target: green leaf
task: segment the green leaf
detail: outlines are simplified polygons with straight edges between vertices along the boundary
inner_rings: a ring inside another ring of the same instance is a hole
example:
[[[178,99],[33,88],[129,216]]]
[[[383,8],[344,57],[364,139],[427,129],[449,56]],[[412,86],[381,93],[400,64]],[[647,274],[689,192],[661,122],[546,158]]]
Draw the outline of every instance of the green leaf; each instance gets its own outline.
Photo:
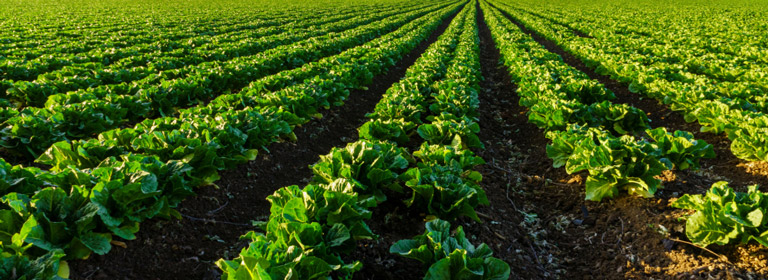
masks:
[[[90,232],[80,237],[80,241],[87,247],[95,253],[101,255],[108,253],[111,249],[111,244],[110,246],[111,238],[111,234],[103,234]]]
[[[283,218],[288,221],[295,222],[308,222],[309,220],[307,214],[307,210],[305,205],[303,199],[299,198],[293,198],[286,203],[283,209]]]
[[[297,270],[299,274],[304,279],[314,279],[325,278],[334,270],[333,267],[322,259],[313,256],[309,256],[301,259],[297,266],[299,266]]]
[[[750,236],[750,240],[754,240],[760,244],[765,247],[768,247],[768,230],[765,231],[758,236]]]
[[[507,279],[501,277],[509,277],[510,269],[506,263],[492,257],[492,252],[486,244],[474,247],[465,236],[463,229],[459,226],[453,236],[450,235],[450,224],[446,221],[436,219],[426,223],[426,232],[409,240],[401,240],[390,246],[390,253],[398,254],[410,258],[416,259],[429,266],[428,270],[424,279]]]
[[[325,236],[325,239],[329,247],[333,247],[340,246],[345,242],[351,238],[349,230],[342,224],[336,223],[329,229]]]
[[[451,266],[451,259],[446,258],[438,261],[429,267],[428,271],[423,279],[428,280],[447,280],[454,279],[450,276],[452,275]]]
[[[399,240],[389,248],[390,253],[397,254],[406,257],[418,260],[423,263],[428,263],[432,262],[433,257],[433,253],[429,249],[428,245],[422,244],[416,240]]]
[[[511,271],[509,265],[505,262],[499,259],[493,257],[485,259],[484,269],[485,268],[483,279],[488,280],[504,280],[509,279]]]
[[[417,132],[425,141],[432,143],[442,143],[442,139],[446,138],[445,137],[438,127],[432,124],[424,124],[418,127]]]
[[[704,210],[703,206],[704,206],[705,202],[701,195],[695,195],[685,194],[672,203],[671,206],[677,208],[683,209],[698,210]]]
[[[604,198],[612,198],[618,195],[617,182],[609,180],[608,178],[605,178],[589,176],[586,181],[586,199],[593,201],[600,201]]]

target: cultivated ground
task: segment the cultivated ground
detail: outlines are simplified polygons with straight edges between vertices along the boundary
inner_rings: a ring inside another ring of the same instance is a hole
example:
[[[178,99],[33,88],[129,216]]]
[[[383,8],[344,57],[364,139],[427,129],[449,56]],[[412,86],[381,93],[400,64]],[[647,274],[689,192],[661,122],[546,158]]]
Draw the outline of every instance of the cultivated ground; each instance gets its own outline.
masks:
[[[474,242],[489,244],[496,256],[510,264],[513,279],[762,279],[768,278],[768,249],[754,244],[743,246],[714,246],[704,249],[686,242],[683,217],[688,212],[670,207],[671,202],[685,193],[704,193],[715,181],[726,180],[739,187],[756,183],[768,188],[768,163],[739,161],[729,150],[730,141],[725,137],[699,132],[700,128],[696,123],[686,123],[681,116],[655,101],[630,93],[626,85],[597,74],[576,58],[529,30],[523,29],[549,50],[562,56],[564,61],[601,82],[618,96],[616,103],[625,103],[644,110],[653,121],[651,125],[693,132],[696,137],[714,145],[718,157],[702,161],[701,171],[669,171],[663,174],[664,188],[651,199],[626,196],[597,203],[584,200],[584,174],[567,175],[564,170],[553,168],[545,152],[548,141],[541,130],[528,122],[527,109],[518,105],[515,85],[500,62],[500,56],[480,11],[478,18],[483,80],[480,95],[480,137],[487,149],[475,151],[488,163],[479,170],[483,175],[483,186],[490,199],[490,205],[476,209],[483,222],[478,223],[465,218],[459,221]],[[374,84],[351,94],[345,105],[322,112],[324,117],[296,129],[297,142],[273,144],[255,160],[223,173],[214,186],[199,188],[197,196],[184,201],[178,209],[183,215],[182,220],[152,220],[143,224],[137,238],[103,256],[92,256],[89,260],[72,262],[72,279],[218,279],[220,272],[213,263],[220,258],[232,259],[247,243],[237,241],[240,234],[252,229],[251,220],[267,220],[270,205],[264,198],[283,186],[307,183],[312,174],[308,166],[332,148],[357,140],[356,128],[365,122],[365,114],[371,111],[386,89],[401,78],[406,70],[448,25],[452,17],[445,20],[438,30],[387,73],[374,78]],[[401,198],[393,197],[377,208],[368,224],[381,237],[377,240],[360,242],[359,248],[347,258],[363,261],[364,269],[355,275],[355,279],[402,279],[419,278],[422,269],[417,261],[398,257],[387,252],[393,242],[422,233],[424,214],[402,207]]]

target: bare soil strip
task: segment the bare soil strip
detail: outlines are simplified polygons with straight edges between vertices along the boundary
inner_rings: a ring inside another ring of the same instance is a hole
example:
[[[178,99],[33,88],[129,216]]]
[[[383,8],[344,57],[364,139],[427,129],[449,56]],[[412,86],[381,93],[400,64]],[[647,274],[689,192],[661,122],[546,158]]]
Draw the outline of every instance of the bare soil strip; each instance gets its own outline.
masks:
[[[534,226],[525,222],[526,214],[531,212],[533,206],[520,192],[523,186],[534,188],[539,188],[545,177],[560,178],[567,176],[563,171],[551,169],[551,161],[544,158],[547,141],[542,130],[528,122],[527,108],[519,105],[519,97],[516,92],[517,88],[511,81],[508,71],[500,61],[500,53],[491,37],[491,33],[483,18],[483,11],[478,8],[479,13],[478,20],[481,55],[481,68],[484,78],[480,95],[480,123],[482,128],[479,135],[487,150],[478,152],[487,162],[480,171],[483,175],[483,184],[492,205],[477,210],[493,218],[486,218],[484,224],[479,224],[468,227],[468,232],[482,237],[495,251],[495,256],[509,263],[512,269],[513,279],[552,279],[557,269],[549,260],[548,246],[539,242],[534,235]]]

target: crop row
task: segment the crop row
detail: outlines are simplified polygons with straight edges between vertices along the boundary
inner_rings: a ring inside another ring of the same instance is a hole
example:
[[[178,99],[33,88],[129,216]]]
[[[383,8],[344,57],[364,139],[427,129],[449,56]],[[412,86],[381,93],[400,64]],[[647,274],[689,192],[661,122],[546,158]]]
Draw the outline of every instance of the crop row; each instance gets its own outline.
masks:
[[[134,43],[129,46],[119,48],[111,47],[103,47],[88,52],[71,54],[72,58],[68,60],[59,59],[47,64],[43,61],[26,59],[22,61],[5,60],[2,70],[8,75],[13,75],[18,71],[24,71],[29,78],[15,81],[11,76],[3,80],[4,87],[19,90],[38,87],[42,90],[63,92],[75,90],[82,86],[105,84],[111,80],[107,79],[113,71],[124,70],[139,71],[148,71],[152,69],[167,70],[176,63],[186,62],[192,64],[222,57],[226,58],[226,44],[239,42],[243,44],[254,41],[259,37],[275,35],[285,31],[285,27],[272,22],[261,22],[249,24],[236,31],[213,35],[194,35],[182,36],[172,29],[160,34],[173,38],[158,38],[150,42],[142,43],[142,36],[135,36],[130,39]],[[304,21],[316,24],[322,24],[323,20],[305,18]],[[349,15],[340,15],[330,19],[341,20],[353,17]],[[73,85],[61,85],[62,80],[67,79],[72,81]],[[45,59],[52,60],[54,56],[46,56]],[[19,63],[35,65],[30,67]],[[221,43],[225,45],[224,49],[220,48]],[[297,24],[290,24],[288,28]],[[19,67],[17,70],[10,67]]]
[[[634,56],[628,57],[618,53],[604,51],[612,49],[614,42],[581,38],[570,32],[559,32],[561,26],[549,24],[533,17],[509,8],[505,10],[530,29],[555,42],[565,50],[581,59],[588,66],[595,67],[599,74],[609,75],[618,81],[629,84],[630,91],[643,94],[662,101],[673,110],[683,112],[687,121],[698,121],[702,126],[702,131],[719,134],[725,132],[731,141],[731,151],[739,158],[751,161],[763,161],[768,159],[768,116],[760,109],[762,102],[753,98],[764,98],[765,94],[749,90],[742,91],[731,88],[727,89],[730,95],[725,96],[712,89],[723,83],[701,76],[694,79],[685,78],[695,74],[680,74],[680,69],[654,65],[646,65],[635,63]],[[621,48],[621,53],[626,53],[633,50],[629,48]]]
[[[479,74],[478,43],[475,5],[468,4],[438,39],[409,69],[405,77],[389,89],[373,113],[368,115],[373,119],[360,128],[361,140],[349,144],[343,149],[335,148],[312,167],[314,175],[311,183],[302,188],[294,185],[280,189],[267,198],[271,204],[271,215],[264,227],[266,234],[250,232],[243,236],[252,242],[233,261],[221,260],[216,264],[225,272],[221,279],[283,279],[290,276],[305,279],[323,279],[332,275],[345,279],[361,268],[360,262],[344,263],[341,257],[356,248],[356,240],[377,238],[364,222],[372,216],[372,207],[385,200],[387,192],[403,192],[403,183],[412,193],[412,198],[405,202],[408,207],[417,207],[427,213],[451,220],[463,214],[477,219],[473,207],[486,202],[484,193],[478,184],[481,178],[472,168],[484,162],[475,156],[461,140],[475,132],[443,132],[444,137],[434,138],[430,128],[443,121],[455,126],[468,120],[475,120]],[[507,264],[493,257],[490,248],[484,244],[476,247],[466,238],[460,226],[452,237],[449,222],[437,219],[426,223],[427,232],[410,240],[402,240],[392,245],[390,252],[418,260],[429,266],[424,279],[508,279],[510,271]],[[419,150],[411,154],[400,144],[409,142],[409,135],[419,133],[424,141]],[[460,100],[449,100],[450,96],[462,96]],[[452,106],[459,106],[462,110],[458,111]]]
[[[253,10],[237,18],[199,18],[196,22],[179,17],[170,18],[170,22],[164,23],[142,24],[122,24],[118,23],[114,26],[93,27],[88,29],[79,29],[81,40],[74,40],[69,36],[63,36],[62,31],[67,28],[61,26],[53,32],[38,30],[29,36],[16,38],[8,37],[1,39],[4,43],[0,48],[0,55],[6,56],[14,64],[33,62],[43,63],[45,61],[36,59],[45,55],[49,55],[47,59],[56,58],[62,58],[72,55],[84,57],[94,50],[117,48],[124,49],[131,49],[138,45],[162,41],[176,41],[200,37],[211,37],[226,38],[221,36],[227,34],[239,36],[249,31],[278,26],[284,26],[288,28],[303,25],[302,20],[315,21],[319,18],[333,18],[337,16],[344,16],[348,17],[360,12],[352,8],[342,11],[330,11],[308,7],[296,13],[276,15],[265,11]],[[11,73],[5,73],[4,79],[15,79]]]
[[[632,60],[634,64],[651,65],[668,80],[694,85],[703,97],[707,99],[719,99],[738,106],[745,110],[768,113],[768,106],[766,96],[768,92],[768,86],[764,82],[768,68],[763,64],[748,58],[756,55],[747,55],[743,56],[719,53],[715,51],[706,49],[694,43],[670,47],[669,42],[679,34],[652,37],[647,35],[604,34],[585,29],[601,38],[596,45],[602,52],[624,57]],[[552,18],[556,15],[541,16],[531,12],[526,12],[549,22],[560,22]],[[564,32],[568,27],[567,22],[559,25],[551,25],[560,32]],[[633,71],[631,66],[623,71]],[[565,17],[572,21],[576,19]]]
[[[724,182],[718,182],[704,195],[684,195],[673,202],[670,206],[697,211],[686,218],[686,234],[689,240],[701,246],[716,244],[722,245],[755,241],[768,247],[768,219],[763,218],[768,211],[768,195],[758,190],[758,186],[749,186],[747,193],[734,191]],[[589,131],[587,140],[578,140],[582,136],[574,135],[573,131],[549,133],[548,137],[553,140],[553,144],[547,147],[547,152],[555,161],[555,166],[565,163],[567,172],[583,169],[585,165],[594,167],[597,162],[629,156],[634,160],[640,159],[646,162],[649,157],[657,157],[659,162],[679,169],[698,168],[698,159],[704,157],[713,157],[712,147],[702,141],[693,140],[691,133],[677,131],[671,135],[664,130],[658,129],[646,130],[646,134],[653,142],[642,140],[634,142],[629,138],[613,142],[604,140],[611,138],[609,132]],[[521,104],[537,104],[531,107],[531,121],[542,127],[540,120],[536,115],[538,110],[537,106],[543,103],[540,98],[530,102],[525,102],[531,94],[536,92],[535,87],[528,87],[538,85],[540,95],[543,88],[539,83],[546,77],[556,76],[559,81],[567,81],[566,75],[558,71],[545,72],[546,75],[536,75],[531,72],[522,71],[517,75],[511,70],[512,76],[524,80],[519,81],[519,92],[521,96]],[[513,65],[510,69],[521,69],[523,63],[529,63],[537,57],[533,47],[537,45],[529,36],[525,35],[515,26],[507,22],[507,27],[518,32],[517,41],[521,43],[517,51],[504,51],[502,45],[502,55],[509,65]],[[621,171],[634,169],[634,172],[650,172],[654,166],[649,164],[645,166],[640,162],[623,161]],[[610,153],[587,153],[577,154],[579,149],[583,149],[585,141],[587,146],[594,145],[593,139],[598,139],[606,151],[613,149]],[[644,192],[642,183],[638,180],[628,179],[622,182],[630,192]],[[590,171],[590,175],[623,174],[614,172],[616,166],[604,165],[595,172]],[[568,116],[571,112],[548,111],[550,116]],[[563,65],[559,58],[551,56],[547,60]],[[618,114],[608,114],[613,121],[621,120]],[[590,158],[574,162],[574,156],[586,156]],[[590,179],[587,178],[587,198],[590,198]],[[504,42],[515,42],[515,38],[503,37]],[[569,95],[560,98],[574,100],[580,98]],[[524,81],[526,77],[534,81],[532,86]],[[653,178],[639,177],[647,183]],[[615,148],[622,148],[625,152],[616,153]],[[556,25],[550,24],[546,27],[557,29]],[[637,147],[634,151],[625,149],[633,146]],[[618,123],[613,123],[614,135]],[[564,82],[562,89],[570,88]],[[561,156],[571,154],[566,160]],[[530,18],[509,12],[522,18]],[[545,28],[543,24],[533,28]],[[587,79],[586,75],[580,74],[582,79]],[[550,64],[549,70],[557,69]],[[624,125],[619,125],[622,129],[626,130]],[[643,121],[632,121],[636,124]],[[504,17],[497,12],[499,18]],[[607,96],[603,93],[597,96]],[[557,123],[551,121],[546,124]],[[591,92],[604,92],[601,90]]]
[[[714,157],[712,146],[702,141],[693,139],[691,134],[683,131],[667,132],[665,128],[651,129],[648,118],[642,110],[626,105],[614,104],[610,100],[615,99],[615,95],[598,82],[563,62],[561,57],[548,51],[510,21],[496,7],[484,2],[485,18],[512,78],[517,84],[521,105],[529,108],[529,121],[548,131],[547,136],[552,142],[547,148],[547,155],[554,160],[554,167],[565,166],[567,173],[588,171],[589,175],[586,181],[586,199],[599,200],[616,196],[620,190],[650,198],[660,186],[660,180],[653,178],[674,167],[679,169],[698,168],[698,160],[703,157]]]
[[[147,53],[161,51],[170,55],[182,55],[184,49],[204,47],[216,48],[216,44],[202,45],[211,39],[215,42],[252,38],[274,34],[283,31],[299,31],[311,26],[303,22],[332,22],[333,18],[340,19],[356,15],[388,10],[398,10],[420,5],[393,4],[360,11],[352,8],[341,11],[307,7],[295,12],[284,10],[280,14],[250,9],[249,13],[234,18],[218,19],[203,18],[203,22],[189,25],[182,17],[171,18],[171,22],[167,24],[124,24],[112,28],[89,30],[78,29],[76,35],[65,36],[59,27],[50,34],[51,38],[39,37],[46,33],[39,30],[23,37],[23,41],[16,44],[2,44],[7,48],[18,46],[0,52],[6,59],[0,65],[0,76],[5,80],[32,80],[43,74],[67,66],[103,67],[134,63],[141,60],[150,61],[143,57]],[[72,36],[81,37],[74,41]]]
[[[175,40],[155,41],[146,49],[138,49],[140,45],[119,49],[119,54],[110,48],[103,49],[109,53],[109,57],[92,53],[84,54],[90,61],[68,65],[58,70],[40,74],[34,81],[18,81],[4,80],[0,92],[7,92],[4,97],[15,106],[43,106],[50,107],[56,105],[46,101],[52,95],[87,89],[86,93],[102,90],[111,90],[107,85],[122,84],[115,93],[132,94],[146,84],[158,83],[164,79],[173,79],[196,73],[197,68],[221,67],[216,61],[223,62],[242,57],[248,57],[273,48],[289,45],[328,34],[367,24],[394,15],[424,8],[424,6],[415,8],[407,7],[370,12],[360,15],[343,14],[315,19],[300,19],[302,23],[287,25],[269,25],[250,30],[220,34],[213,36],[200,36]]]
[[[186,75],[174,79],[172,73],[149,77],[143,82],[117,85],[104,88],[94,88],[69,94],[52,96],[45,108],[26,108],[14,117],[12,108],[3,113],[11,115],[0,132],[0,144],[7,149],[20,153],[28,153],[32,157],[37,157],[55,142],[86,138],[95,134],[153,117],[185,116],[189,110],[178,109],[205,102],[220,95],[227,96],[227,91],[238,90],[246,92],[259,90],[252,85],[244,88],[239,88],[253,81],[285,70],[289,70],[360,45],[395,29],[411,20],[439,8],[431,7],[402,14],[376,22],[350,20],[328,25],[333,29],[349,29],[338,33],[332,33],[291,44],[276,46],[266,51],[223,62],[206,63],[183,69]]]
[[[145,0],[139,0],[130,5],[114,2],[85,3],[54,5],[45,4],[21,6],[16,3],[3,2],[1,8],[9,12],[2,23],[3,28],[0,32],[0,42],[7,43],[2,47],[15,48],[34,48],[38,46],[52,46],[57,43],[68,43],[73,39],[102,39],[104,43],[112,40],[125,42],[126,38],[143,35],[170,29],[174,29],[201,34],[211,34],[228,31],[241,25],[263,21],[274,21],[282,24],[294,22],[298,18],[322,17],[342,13],[359,13],[391,7],[401,7],[414,4],[403,1],[371,1],[353,4],[331,1],[327,2],[299,3],[262,2],[257,9],[250,3],[234,1],[212,3],[203,1],[174,2],[161,4]],[[15,45],[24,41],[31,45]]]
[[[360,64],[371,59],[370,47],[381,46],[383,40],[413,40],[417,38],[403,26],[396,31],[334,56],[327,57],[286,73],[270,76],[236,93],[219,96],[204,106],[181,110],[178,117],[169,117],[146,120],[129,129],[117,129],[105,132],[94,139],[66,142],[58,142],[39,158],[38,162],[52,166],[54,170],[71,165],[87,168],[93,167],[106,158],[128,153],[138,153],[159,156],[162,160],[183,159],[195,153],[195,149],[203,149],[207,152],[198,155],[204,160],[209,152],[225,153],[240,150],[238,142],[232,143],[221,140],[215,145],[205,144],[197,139],[208,134],[208,130],[213,129],[223,123],[232,125],[229,119],[243,112],[260,111],[262,116],[284,115],[278,119],[290,125],[305,122],[312,117],[316,117],[320,108],[341,104],[341,98],[346,97],[349,89],[357,88],[371,81],[372,76],[382,71],[377,64],[363,65]],[[229,166],[241,159],[226,157],[214,161],[202,160],[201,166]],[[253,131],[254,135],[248,135],[253,139],[268,139],[269,132],[276,129],[266,124],[261,131]],[[423,22],[429,17],[444,13],[444,9],[422,16],[418,22]],[[238,123],[236,127],[243,126],[253,126],[258,118],[250,122]],[[263,90],[262,84],[271,84],[276,90]],[[395,63],[390,61],[388,65]]]
[[[26,43],[13,49],[6,50],[2,55],[9,57],[0,65],[3,81],[26,81],[33,80],[40,75],[69,66],[106,66],[114,64],[131,63],[131,57],[136,57],[142,54],[158,51],[186,48],[187,42],[191,43],[214,34],[228,34],[247,33],[270,28],[275,29],[282,24],[288,24],[285,20],[276,19],[256,22],[224,22],[211,26],[207,33],[194,30],[189,30],[183,25],[156,30],[150,29],[114,30],[109,34],[107,29],[101,36],[96,34],[88,34],[84,40],[74,40],[70,37],[57,33],[58,39],[52,39],[50,44],[46,44],[35,47],[37,41],[47,40],[43,38],[26,39]],[[121,34],[113,38],[111,34]]]
[[[600,40],[614,42],[613,46],[603,51],[612,52],[623,49],[630,49],[634,51],[625,54],[633,57],[637,63],[649,65],[656,64],[672,67],[676,66],[683,72],[705,76],[724,83],[718,90],[722,94],[729,94],[725,88],[740,85],[750,85],[765,92],[766,86],[762,81],[766,76],[766,51],[759,48],[759,43],[751,41],[750,36],[758,35],[727,30],[732,26],[709,20],[702,20],[696,16],[706,17],[711,15],[699,12],[691,18],[680,17],[680,13],[652,13],[642,17],[630,17],[620,12],[593,10],[589,12],[577,12],[567,9],[548,10],[534,9],[516,3],[504,2],[520,11],[582,33],[588,33],[592,37]],[[759,22],[741,15],[741,21],[753,24],[752,28],[760,28],[754,25]],[[729,16],[739,16],[739,12]],[[744,25],[738,28],[750,28]],[[695,26],[701,23],[705,26]]]
[[[1,271],[7,273],[25,272],[30,277],[48,278],[59,270],[62,259],[87,258],[91,253],[104,254],[110,250],[113,236],[131,240],[139,229],[139,222],[152,217],[174,217],[179,215],[173,208],[184,198],[193,194],[194,187],[211,182],[217,178],[217,171],[254,158],[257,150],[282,139],[292,139],[292,126],[306,123],[320,108],[341,104],[351,89],[359,88],[370,82],[372,77],[385,71],[434,31],[440,21],[458,9],[459,3],[454,4],[418,18],[393,32],[337,55],[310,64],[306,67],[314,71],[311,78],[276,92],[240,92],[230,100],[239,104],[227,104],[222,100],[197,109],[198,115],[180,119],[164,118],[136,128],[112,131],[86,148],[78,143],[59,142],[46,154],[58,160],[68,159],[72,161],[57,164],[49,171],[3,163],[2,195],[0,210],[3,220],[0,239],[5,266],[19,269]]]

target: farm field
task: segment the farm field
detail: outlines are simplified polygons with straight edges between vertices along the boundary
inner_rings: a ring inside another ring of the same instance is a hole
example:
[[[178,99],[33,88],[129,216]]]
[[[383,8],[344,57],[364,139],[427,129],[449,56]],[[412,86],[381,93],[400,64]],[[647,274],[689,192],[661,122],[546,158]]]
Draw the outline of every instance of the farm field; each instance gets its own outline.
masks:
[[[623,0],[611,1],[455,0],[451,1],[353,0],[287,1],[147,1],[0,1],[0,237],[0,279],[682,279],[768,279],[768,32],[768,7],[760,1]]]

